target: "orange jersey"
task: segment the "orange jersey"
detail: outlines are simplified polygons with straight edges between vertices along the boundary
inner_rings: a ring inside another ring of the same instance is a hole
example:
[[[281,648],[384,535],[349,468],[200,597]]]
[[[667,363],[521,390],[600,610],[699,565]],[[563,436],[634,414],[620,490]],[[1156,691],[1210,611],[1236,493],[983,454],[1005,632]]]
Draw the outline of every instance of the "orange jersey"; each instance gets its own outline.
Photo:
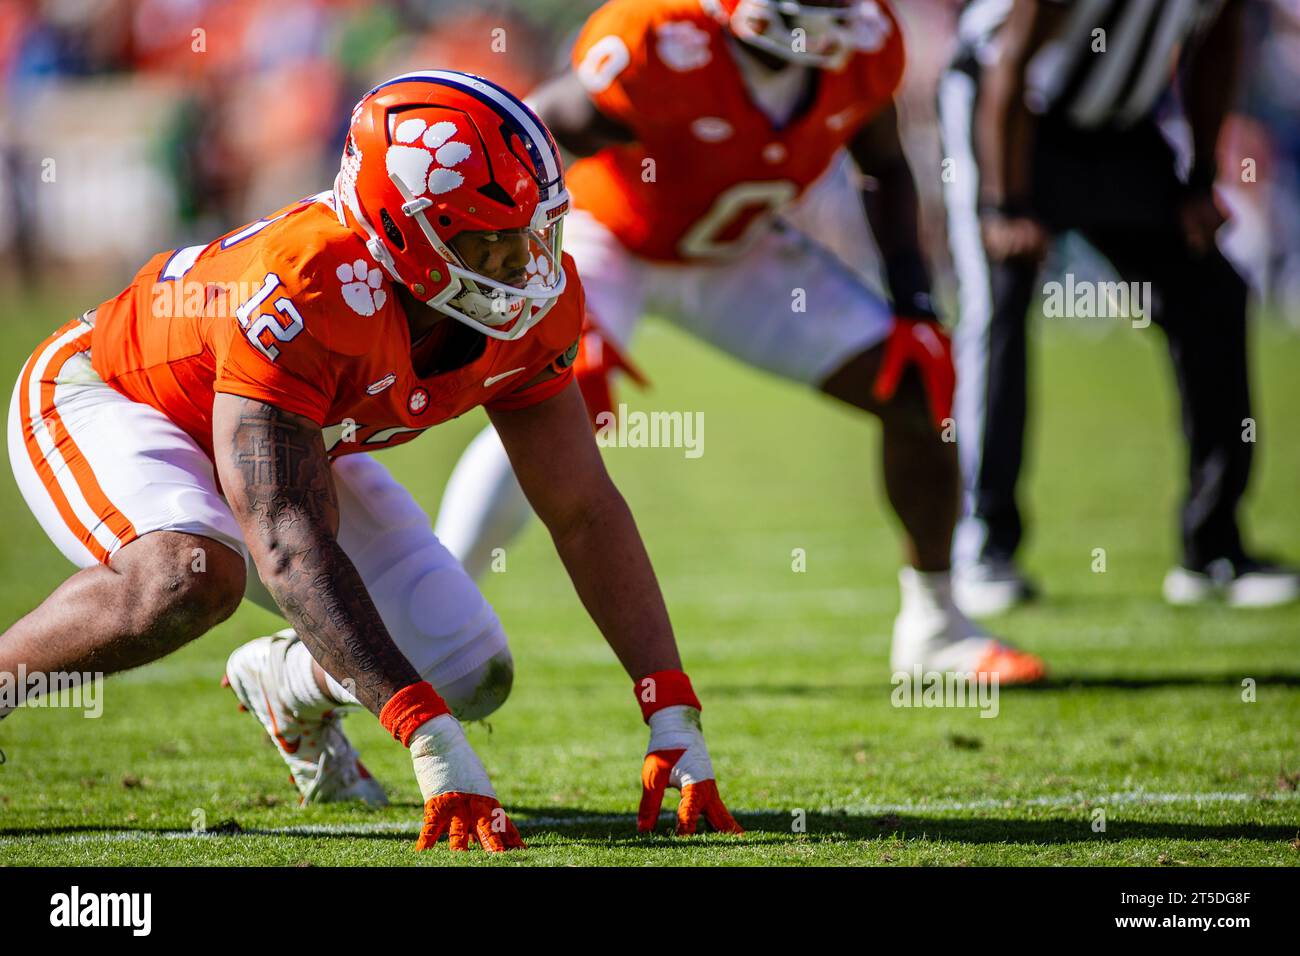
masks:
[[[903,74],[904,50],[897,22],[885,3],[879,3],[878,31],[869,39],[872,49],[858,49],[840,71],[816,70],[810,104],[780,128],[752,101],[735,58],[737,42],[698,0],[610,0],[589,18],[573,50],[573,66],[599,111],[634,132],[636,143],[605,149],[574,164],[565,178],[576,205],[604,223],[630,252],[654,260],[681,261],[722,258],[742,250],[774,212],[797,197],[828,168],[834,154],[891,100]]]
[[[389,281],[368,254],[362,241],[337,219],[329,192],[294,204],[211,243],[163,253],[150,260],[122,294],[98,307],[90,344],[95,372],[123,395],[161,410],[212,456],[212,410],[216,392],[245,396],[303,416],[322,426],[331,456],[372,450],[408,441],[424,430],[481,405],[494,409],[524,408],[558,393],[568,382],[583,315],[583,294],[571,259],[564,257],[568,289],[537,327],[513,343],[490,338],[478,358],[459,369],[422,378],[413,369],[409,324]],[[521,388],[550,367],[560,374],[527,388]]]

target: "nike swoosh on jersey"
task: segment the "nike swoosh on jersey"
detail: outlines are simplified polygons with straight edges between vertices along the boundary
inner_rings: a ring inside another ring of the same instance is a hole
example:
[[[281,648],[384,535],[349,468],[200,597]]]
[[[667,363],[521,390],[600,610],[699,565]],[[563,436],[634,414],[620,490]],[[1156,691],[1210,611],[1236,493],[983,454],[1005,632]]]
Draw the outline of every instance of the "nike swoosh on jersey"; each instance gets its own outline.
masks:
[[[490,387],[494,384],[506,378],[525,370],[526,367],[520,367],[497,375],[490,376],[483,381],[484,387]]]

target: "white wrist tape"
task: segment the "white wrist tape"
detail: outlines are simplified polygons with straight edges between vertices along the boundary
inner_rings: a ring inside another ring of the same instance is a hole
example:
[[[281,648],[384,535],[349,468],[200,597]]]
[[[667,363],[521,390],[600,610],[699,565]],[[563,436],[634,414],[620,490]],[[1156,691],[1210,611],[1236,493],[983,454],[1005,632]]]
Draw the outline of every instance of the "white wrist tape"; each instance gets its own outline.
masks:
[[[669,779],[670,786],[678,787],[714,778],[714,772],[702,732],[700,711],[687,705],[674,705],[662,709],[651,715],[649,722],[651,734],[647,752],[682,749],[686,751],[674,766]]]
[[[422,724],[411,737],[409,747],[423,799],[427,802],[431,797],[450,792],[472,793],[492,797],[496,796],[484,767],[468,741],[459,722],[451,714],[444,714]]]

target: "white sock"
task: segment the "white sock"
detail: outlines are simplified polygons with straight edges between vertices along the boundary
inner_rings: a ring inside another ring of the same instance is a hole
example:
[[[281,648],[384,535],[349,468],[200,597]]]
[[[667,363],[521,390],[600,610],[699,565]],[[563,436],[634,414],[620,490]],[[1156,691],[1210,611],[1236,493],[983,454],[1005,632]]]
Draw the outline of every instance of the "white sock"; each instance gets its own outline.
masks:
[[[474,439],[462,454],[444,490],[435,527],[435,535],[463,565],[472,578],[478,579],[489,568],[495,548],[503,548],[523,530],[531,515],[531,509],[516,479],[505,451],[494,429],[489,426]]]
[[[284,704],[296,714],[301,715],[318,714],[335,707],[358,703],[355,697],[351,694],[330,675],[326,674],[328,694],[322,692],[314,676],[313,659],[305,644],[300,640],[294,642],[287,651],[284,663]]]
[[[922,572],[906,566],[899,571],[899,579],[901,599],[901,612],[908,613],[951,615],[957,612],[952,596],[950,571]]]

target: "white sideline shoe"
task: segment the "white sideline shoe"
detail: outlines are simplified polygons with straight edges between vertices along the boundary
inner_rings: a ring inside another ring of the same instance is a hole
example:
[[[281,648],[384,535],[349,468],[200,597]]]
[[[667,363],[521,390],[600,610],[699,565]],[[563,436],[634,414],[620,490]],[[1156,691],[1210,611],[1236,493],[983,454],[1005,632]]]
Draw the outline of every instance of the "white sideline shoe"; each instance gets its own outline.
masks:
[[[1212,561],[1202,572],[1179,566],[1166,573],[1163,585],[1163,596],[1168,603],[1178,606],[1193,606],[1220,599],[1233,607],[1275,607],[1300,600],[1300,571],[1266,561],[1245,559],[1235,563],[1228,559]]]
[[[1000,685],[1032,683],[1045,678],[1046,665],[1035,655],[1014,648],[992,637],[962,613],[953,601],[945,575],[920,573],[909,567],[903,567],[899,575],[902,604],[894,626],[890,665],[894,672],[945,672],[997,674]]]
[[[382,786],[371,776],[343,732],[341,725],[342,715],[338,709],[328,710],[316,716],[298,715],[282,703],[282,690],[285,686],[281,673],[287,649],[298,640],[292,629],[254,640],[236,649],[228,660],[222,685],[230,687],[239,701],[241,709],[252,713],[260,722],[289,768],[293,782],[301,794],[301,804],[359,800],[376,807],[387,805],[387,798]]]
[[[953,572],[953,594],[957,605],[965,614],[975,617],[984,617],[999,614],[1036,599],[1038,595],[1037,587],[1010,561],[986,562],[955,568]]]

